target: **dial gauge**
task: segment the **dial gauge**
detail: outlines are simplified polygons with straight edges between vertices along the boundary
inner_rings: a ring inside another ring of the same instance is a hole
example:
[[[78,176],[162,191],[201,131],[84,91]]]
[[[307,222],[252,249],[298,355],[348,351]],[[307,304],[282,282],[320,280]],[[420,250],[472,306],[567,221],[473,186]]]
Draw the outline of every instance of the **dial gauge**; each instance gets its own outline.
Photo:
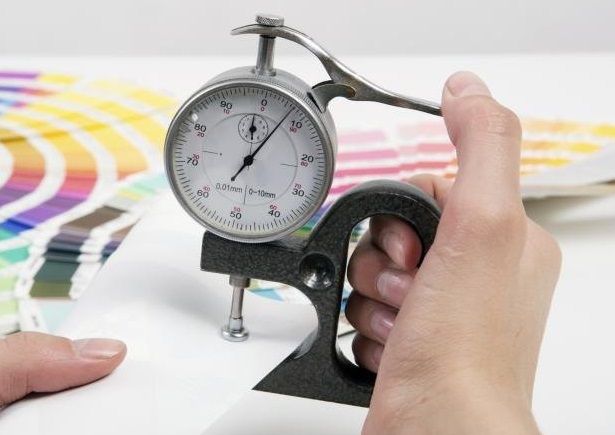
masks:
[[[176,115],[168,134],[165,149],[167,169],[174,193],[187,211],[207,228],[218,234],[235,240],[260,242],[274,239],[293,231],[306,222],[322,203],[330,186],[333,166],[331,146],[325,133],[308,105],[283,90],[262,84],[239,83],[213,87],[200,92],[187,103]]]

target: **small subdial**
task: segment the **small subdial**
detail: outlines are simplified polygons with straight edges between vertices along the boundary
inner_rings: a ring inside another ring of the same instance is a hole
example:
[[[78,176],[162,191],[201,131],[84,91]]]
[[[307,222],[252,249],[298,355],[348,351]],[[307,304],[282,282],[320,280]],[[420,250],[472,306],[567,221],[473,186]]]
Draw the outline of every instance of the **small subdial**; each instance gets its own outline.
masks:
[[[242,117],[238,125],[239,134],[243,139],[249,143],[257,143],[263,141],[266,137],[268,133],[268,125],[266,121],[262,116],[255,114],[249,114]]]

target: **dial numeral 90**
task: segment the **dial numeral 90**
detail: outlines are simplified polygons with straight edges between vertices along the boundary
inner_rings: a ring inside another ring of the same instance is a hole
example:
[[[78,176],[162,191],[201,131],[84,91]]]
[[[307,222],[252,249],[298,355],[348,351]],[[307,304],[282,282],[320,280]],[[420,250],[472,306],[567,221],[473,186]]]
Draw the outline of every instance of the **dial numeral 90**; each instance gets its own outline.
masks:
[[[220,107],[222,107],[225,114],[230,114],[233,104],[224,100],[223,99],[220,103]]]

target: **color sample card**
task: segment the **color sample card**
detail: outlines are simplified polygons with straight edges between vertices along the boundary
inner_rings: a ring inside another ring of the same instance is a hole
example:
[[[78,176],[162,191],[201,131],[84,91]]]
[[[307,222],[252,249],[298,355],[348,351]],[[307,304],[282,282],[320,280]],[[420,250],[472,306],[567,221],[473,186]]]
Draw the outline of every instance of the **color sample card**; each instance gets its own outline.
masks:
[[[111,80],[90,80],[68,75],[17,71],[0,71],[0,334],[8,333],[22,327],[44,329],[45,322],[32,298],[76,298],[87,286],[95,274],[155,197],[168,187],[162,171],[161,151],[170,115],[176,108],[176,101],[168,95],[123,82]]]
[[[46,323],[58,324],[58,314],[39,309],[37,301],[48,299],[73,300],[84,292],[105,261],[116,249],[148,207],[168,187],[162,168],[162,146],[168,124],[178,102],[162,92],[115,80],[89,79],[62,74],[0,70],[0,335],[23,329],[46,330]],[[537,198],[553,195],[585,195],[615,192],[615,125],[527,119],[523,121],[524,132],[520,168],[524,198]],[[457,170],[456,155],[441,118],[422,123],[343,132],[338,135],[339,147],[332,188],[323,206],[298,233],[306,237],[334,201],[357,184],[374,179],[405,180],[414,175],[425,172],[453,178]],[[279,284],[254,280],[251,290],[265,297],[292,302],[308,302],[298,291]],[[364,221],[352,234],[351,251],[367,226]],[[352,330],[346,322],[341,322],[340,334]],[[344,302],[351,291],[347,283]]]

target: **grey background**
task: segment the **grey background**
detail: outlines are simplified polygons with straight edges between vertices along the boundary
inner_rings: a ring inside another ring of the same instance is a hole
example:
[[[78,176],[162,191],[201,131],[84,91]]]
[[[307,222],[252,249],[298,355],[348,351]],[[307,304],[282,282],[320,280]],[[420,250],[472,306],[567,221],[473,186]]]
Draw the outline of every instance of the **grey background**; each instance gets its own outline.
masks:
[[[256,11],[266,11],[285,15],[288,24],[312,35],[335,53],[346,54],[411,54],[610,51],[615,50],[615,1],[609,0],[418,0],[350,1],[322,0],[299,1],[265,0],[254,1],[236,0],[217,1],[197,0],[102,0],[97,2],[78,0],[0,0],[0,54],[75,55],[209,55],[254,53],[252,38],[227,36],[230,28],[251,22]],[[299,52],[285,43],[281,52]]]

